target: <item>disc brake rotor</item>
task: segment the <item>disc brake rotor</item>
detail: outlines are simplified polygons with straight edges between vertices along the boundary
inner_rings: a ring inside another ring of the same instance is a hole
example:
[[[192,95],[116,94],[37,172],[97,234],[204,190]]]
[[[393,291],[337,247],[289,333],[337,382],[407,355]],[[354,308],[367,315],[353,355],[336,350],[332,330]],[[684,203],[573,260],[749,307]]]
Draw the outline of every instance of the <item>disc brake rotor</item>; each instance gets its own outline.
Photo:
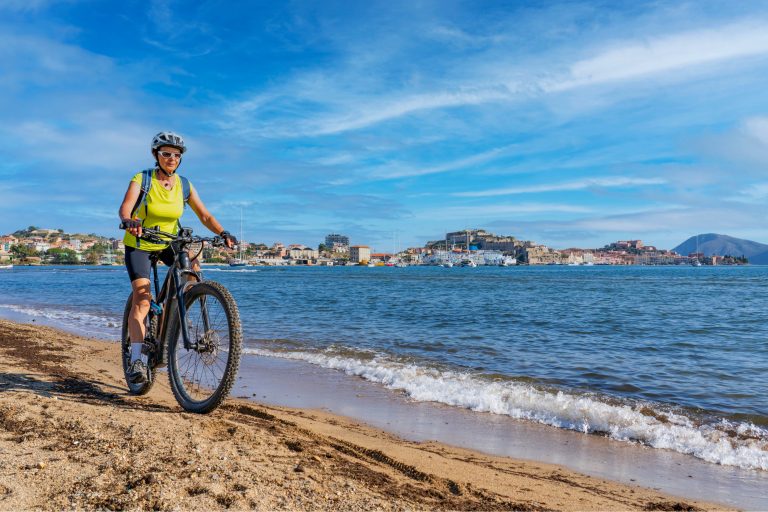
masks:
[[[197,350],[200,355],[203,362],[208,365],[214,363],[217,358],[221,341],[218,333],[214,330],[208,330],[198,342],[198,348]]]

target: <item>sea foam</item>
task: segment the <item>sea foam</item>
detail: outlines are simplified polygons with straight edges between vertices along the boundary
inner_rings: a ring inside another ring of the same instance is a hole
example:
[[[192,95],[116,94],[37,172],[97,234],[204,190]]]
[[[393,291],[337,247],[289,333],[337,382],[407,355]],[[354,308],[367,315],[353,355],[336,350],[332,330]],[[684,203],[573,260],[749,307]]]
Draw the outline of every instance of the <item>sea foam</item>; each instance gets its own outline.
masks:
[[[646,402],[631,403],[608,397],[544,388],[508,379],[493,379],[478,373],[434,368],[411,362],[402,362],[388,356],[370,354],[370,358],[331,348],[325,351],[275,350],[263,348],[246,348],[245,353],[298,360],[344,372],[406,393],[412,400],[437,402],[474,411],[498,414],[591,434],[602,434],[616,440],[639,443],[656,448],[669,449],[714,463],[750,469],[768,470],[768,430],[749,423],[736,423],[723,419],[715,423],[703,423],[680,412],[672,412],[659,405]]]
[[[48,320],[53,324],[88,335],[96,335],[118,341],[120,334],[121,320],[117,318],[74,310],[65,310],[58,306],[47,307],[10,304],[0,304],[0,308],[6,309],[18,314],[35,319],[40,318]]]

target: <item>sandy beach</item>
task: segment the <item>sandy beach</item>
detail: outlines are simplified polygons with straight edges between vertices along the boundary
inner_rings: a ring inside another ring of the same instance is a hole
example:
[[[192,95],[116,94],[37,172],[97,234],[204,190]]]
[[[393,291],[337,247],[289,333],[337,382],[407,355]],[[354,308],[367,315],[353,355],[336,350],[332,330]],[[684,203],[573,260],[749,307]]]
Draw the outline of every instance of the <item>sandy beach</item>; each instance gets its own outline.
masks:
[[[582,475],[559,466],[491,456],[434,442],[410,442],[350,419],[315,410],[268,406],[242,399],[229,399],[222,408],[206,417],[184,413],[175,402],[162,375],[150,394],[137,398],[126,393],[116,343],[79,337],[53,328],[0,320],[0,510],[37,509],[168,509],[411,510],[724,510],[722,506]]]

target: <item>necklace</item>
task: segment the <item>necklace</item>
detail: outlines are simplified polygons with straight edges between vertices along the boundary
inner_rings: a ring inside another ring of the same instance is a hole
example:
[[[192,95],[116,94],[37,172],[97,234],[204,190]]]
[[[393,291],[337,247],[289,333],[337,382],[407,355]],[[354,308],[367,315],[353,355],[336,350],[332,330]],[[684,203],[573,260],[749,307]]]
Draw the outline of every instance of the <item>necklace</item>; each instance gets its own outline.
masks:
[[[166,190],[172,190],[174,183],[174,175],[167,175],[165,172],[166,176],[164,180],[161,176],[161,172],[157,170],[156,174],[156,178]]]

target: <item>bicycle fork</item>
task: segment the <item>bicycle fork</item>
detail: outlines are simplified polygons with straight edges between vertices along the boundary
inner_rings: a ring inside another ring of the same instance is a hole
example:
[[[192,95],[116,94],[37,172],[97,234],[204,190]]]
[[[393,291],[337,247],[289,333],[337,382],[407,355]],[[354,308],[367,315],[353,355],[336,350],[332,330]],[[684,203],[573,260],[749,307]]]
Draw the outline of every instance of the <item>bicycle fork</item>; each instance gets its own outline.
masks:
[[[192,341],[190,337],[189,330],[186,320],[187,309],[184,299],[184,291],[189,282],[183,279],[183,274],[188,273],[177,268],[173,269],[176,286],[176,295],[177,309],[181,326],[182,336],[185,350],[199,350],[199,340]],[[210,331],[210,324],[205,295],[200,300],[201,315],[203,324],[203,337]]]
[[[174,267],[173,270],[174,280],[176,287],[176,295],[177,309],[181,330],[184,348],[187,350],[197,350],[198,346],[197,341],[193,343],[190,339],[189,331],[186,320],[186,305],[184,299],[184,289],[186,285],[186,281],[182,279],[182,273],[178,268]]]

